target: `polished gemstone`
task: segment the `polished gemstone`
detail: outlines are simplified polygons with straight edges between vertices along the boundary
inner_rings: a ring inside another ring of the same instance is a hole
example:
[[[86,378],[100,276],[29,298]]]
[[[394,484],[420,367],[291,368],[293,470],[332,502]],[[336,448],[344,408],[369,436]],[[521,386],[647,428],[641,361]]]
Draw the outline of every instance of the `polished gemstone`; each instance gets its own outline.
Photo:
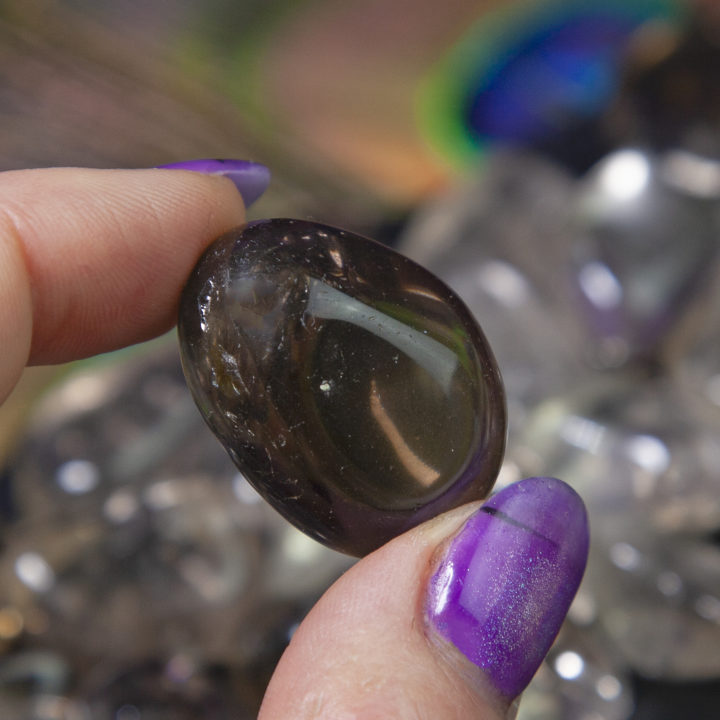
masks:
[[[343,552],[362,556],[400,533],[441,512],[488,494],[498,471],[504,450],[506,426],[504,394],[498,369],[484,335],[466,307],[447,286],[422,267],[382,245],[349,232],[312,222],[275,218],[250,224],[224,235],[207,250],[192,273],[181,300],[178,334],[187,382],[204,417],[248,481],[290,521],[316,539]]]

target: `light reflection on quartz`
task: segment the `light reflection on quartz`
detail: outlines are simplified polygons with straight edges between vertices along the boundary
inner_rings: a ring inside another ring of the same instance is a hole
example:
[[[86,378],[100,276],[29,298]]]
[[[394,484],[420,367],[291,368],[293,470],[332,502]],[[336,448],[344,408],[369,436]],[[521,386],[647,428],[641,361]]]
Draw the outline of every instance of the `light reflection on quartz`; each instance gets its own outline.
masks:
[[[668,570],[660,572],[657,576],[656,582],[658,590],[666,597],[676,597],[682,593],[683,587],[683,582],[681,577],[675,572]]]
[[[716,596],[708,594],[703,594],[695,601],[695,608],[698,614],[705,619],[716,623],[720,623],[720,599]]]
[[[101,372],[81,372],[70,378],[61,386],[42,400],[42,408],[43,422],[54,423],[69,419],[80,414],[88,412],[99,407],[110,399],[115,393],[112,380],[115,373],[115,368],[108,368]]]
[[[135,516],[139,509],[139,503],[137,497],[131,490],[125,489],[118,489],[108,497],[103,506],[103,514],[110,522],[119,524],[127,522]]]
[[[56,475],[57,484],[66,492],[75,495],[83,494],[91,491],[99,484],[99,471],[96,465],[90,461],[78,459],[69,461],[61,465],[58,469]]]
[[[601,189],[610,199],[622,202],[630,202],[638,199],[649,185],[651,170],[650,163],[646,155],[636,150],[629,149],[618,152],[602,162],[598,170],[598,182]]]
[[[606,264],[598,261],[591,261],[581,267],[578,273],[578,282],[586,297],[598,308],[604,310],[609,310],[619,307],[623,298],[622,286],[617,278]]]
[[[568,616],[574,624],[580,627],[590,625],[598,618],[598,605],[596,597],[587,588],[581,586],[569,610]]]
[[[622,685],[618,678],[610,674],[605,674],[598,678],[595,684],[595,686],[597,693],[603,700],[610,701],[618,699],[622,692]]]
[[[520,307],[532,299],[530,284],[520,270],[505,261],[495,259],[486,261],[478,266],[477,270],[476,281],[478,285],[482,289],[498,303],[509,308],[516,308]]]
[[[15,571],[18,578],[29,588],[36,592],[43,593],[49,591],[55,583],[55,575],[49,563],[40,554],[29,551],[19,555],[15,561]]]
[[[181,500],[178,485],[169,479],[164,480],[160,480],[147,487],[143,494],[143,498],[146,505],[155,510],[161,510],[171,508],[179,504]]]
[[[441,473],[420,458],[407,443],[394,421],[383,405],[382,396],[378,390],[376,381],[373,377],[370,388],[370,411],[393,449],[398,460],[413,478],[423,486],[430,487],[437,481]]]
[[[647,434],[640,434],[629,438],[626,442],[626,451],[629,457],[638,465],[650,473],[657,475],[664,473],[669,467],[671,459],[670,453],[666,445],[660,438]]]
[[[583,674],[585,666],[583,658],[577,653],[573,651],[564,651],[555,658],[554,667],[559,676],[567,680],[574,680],[578,678]]]
[[[288,528],[283,537],[282,545],[283,551],[287,557],[291,562],[303,565],[310,565],[320,559],[323,554],[321,547],[318,543],[299,531],[293,528]]]
[[[453,376],[458,366],[458,359],[454,352],[438,341],[402,322],[312,277],[309,281],[310,288],[306,311],[309,316],[329,320],[338,320],[350,323],[362,328],[393,345],[411,358],[431,375],[445,391],[449,392]]]
[[[585,417],[574,415],[569,415],[563,420],[559,431],[559,435],[562,440],[578,449],[594,454],[598,453],[606,433],[606,427],[602,424]]]
[[[703,157],[697,154],[683,150],[671,150],[662,160],[660,172],[665,182],[679,190],[707,199],[720,198],[720,163],[714,158]]]
[[[635,571],[641,566],[642,557],[636,548],[626,542],[618,542],[611,546],[609,551],[610,557],[614,565],[623,570],[628,571]]]

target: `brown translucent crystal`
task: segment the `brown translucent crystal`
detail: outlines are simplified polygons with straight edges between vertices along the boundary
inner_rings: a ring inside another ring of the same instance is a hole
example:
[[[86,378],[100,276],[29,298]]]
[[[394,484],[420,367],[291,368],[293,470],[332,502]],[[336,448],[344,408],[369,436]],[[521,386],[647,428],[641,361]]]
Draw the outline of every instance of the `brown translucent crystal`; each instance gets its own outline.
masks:
[[[180,345],[187,382],[203,415],[245,477],[287,519],[314,538],[338,550],[361,556],[424,520],[466,502],[487,496],[502,461],[506,428],[505,400],[500,376],[487,341],[466,307],[444,283],[415,263],[384,246],[349,232],[312,222],[284,219],[255,222],[222,236],[203,254],[182,295],[179,322]]]

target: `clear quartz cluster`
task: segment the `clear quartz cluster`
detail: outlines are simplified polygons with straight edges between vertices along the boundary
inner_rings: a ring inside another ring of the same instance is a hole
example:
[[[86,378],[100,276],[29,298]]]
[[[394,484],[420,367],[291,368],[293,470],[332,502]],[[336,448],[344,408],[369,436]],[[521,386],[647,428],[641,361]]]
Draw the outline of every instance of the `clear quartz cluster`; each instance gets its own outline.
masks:
[[[590,563],[568,622],[546,664],[524,696],[518,718],[575,718],[588,713],[605,720],[627,719],[633,711],[629,673],[657,682],[720,678],[720,588],[720,550],[713,539],[720,527],[720,353],[718,286],[720,263],[717,240],[720,223],[720,164],[677,150],[660,155],[627,148],[610,153],[579,182],[545,160],[521,154],[500,156],[474,180],[420,210],[405,231],[400,248],[451,284],[474,312],[482,312],[484,329],[503,370],[509,410],[509,440],[500,483],[543,473],[561,477],[576,487],[588,506],[592,535]]]

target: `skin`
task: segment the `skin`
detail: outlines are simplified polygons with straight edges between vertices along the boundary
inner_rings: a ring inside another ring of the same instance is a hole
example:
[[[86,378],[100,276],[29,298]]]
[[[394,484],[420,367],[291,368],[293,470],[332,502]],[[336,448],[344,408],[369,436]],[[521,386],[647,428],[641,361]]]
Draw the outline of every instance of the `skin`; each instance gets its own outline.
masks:
[[[203,249],[218,235],[244,221],[243,203],[230,179],[177,170],[97,170],[55,169],[0,172],[0,398],[6,398],[26,365],[65,362],[149,339],[173,326],[182,285]],[[275,672],[260,713],[261,720],[378,720],[391,717],[397,720],[493,720],[514,715],[514,707],[496,693],[481,673],[453,648],[430,640],[425,630],[422,607],[425,586],[444,544],[477,506],[465,506],[437,518],[401,536],[356,564],[326,593],[299,628]]]

